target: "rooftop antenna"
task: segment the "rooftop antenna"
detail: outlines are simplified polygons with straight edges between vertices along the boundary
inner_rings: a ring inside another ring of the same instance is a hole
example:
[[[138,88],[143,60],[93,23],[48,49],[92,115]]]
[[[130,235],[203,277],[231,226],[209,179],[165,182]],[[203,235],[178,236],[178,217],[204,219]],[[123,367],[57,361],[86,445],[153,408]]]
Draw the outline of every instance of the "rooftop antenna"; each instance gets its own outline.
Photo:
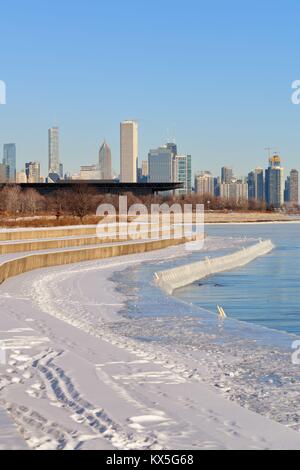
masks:
[[[169,143],[170,141],[170,130],[168,127],[166,130],[166,143]]]
[[[272,155],[272,151],[273,151],[273,155],[275,155],[279,153],[277,148],[273,147],[268,147],[264,149],[268,152],[268,158],[270,159]]]

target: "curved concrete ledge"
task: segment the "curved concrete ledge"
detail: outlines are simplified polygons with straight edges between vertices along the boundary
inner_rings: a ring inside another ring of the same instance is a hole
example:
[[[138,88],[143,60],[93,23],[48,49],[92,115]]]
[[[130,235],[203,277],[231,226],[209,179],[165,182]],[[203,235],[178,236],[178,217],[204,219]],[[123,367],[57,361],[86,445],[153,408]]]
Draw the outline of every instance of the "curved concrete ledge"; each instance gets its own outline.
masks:
[[[10,241],[0,242],[0,255],[24,252],[43,251],[53,249],[59,249],[75,247],[84,247],[90,245],[96,245],[111,244],[116,242],[124,242],[132,240],[137,242],[142,240],[147,241],[153,239],[149,230],[137,232],[136,236],[132,235],[122,236],[116,232],[117,238],[111,238],[107,237],[101,238],[97,236],[67,237],[47,239],[36,239],[28,241]],[[164,230],[158,230],[154,239],[159,238],[164,238]],[[169,236],[174,236],[174,230],[172,229]]]
[[[96,224],[95,226],[63,227],[53,227],[33,229],[19,229],[4,229],[0,230],[0,241],[12,241],[23,240],[49,238],[54,238],[72,236],[96,235]]]
[[[217,273],[237,268],[245,265],[257,258],[266,254],[273,250],[274,246],[271,240],[265,240],[267,241],[262,241],[257,244],[241,250],[232,254],[211,259],[209,258],[199,262],[189,264],[165,271],[157,272],[155,275],[158,285],[169,294],[172,294],[174,290],[189,285],[196,281]]]
[[[185,243],[191,240],[184,238],[179,239],[170,239],[149,241],[145,241],[134,243],[114,244],[97,247],[56,252],[31,254],[26,256],[10,260],[0,264],[0,285],[7,279],[32,270],[43,268],[94,260],[127,255],[147,252],[161,249]]]

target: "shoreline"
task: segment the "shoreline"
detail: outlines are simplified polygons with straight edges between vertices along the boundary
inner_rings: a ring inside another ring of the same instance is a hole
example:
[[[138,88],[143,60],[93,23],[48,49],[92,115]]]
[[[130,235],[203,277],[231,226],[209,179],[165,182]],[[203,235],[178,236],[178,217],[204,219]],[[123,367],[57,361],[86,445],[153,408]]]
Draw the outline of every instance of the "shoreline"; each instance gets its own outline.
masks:
[[[150,253],[56,268],[26,274],[9,280],[0,289],[0,308],[6,313],[0,317],[0,329],[10,342],[14,330],[15,341],[25,337],[27,350],[19,343],[13,347],[8,367],[13,372],[14,381],[0,390],[0,400],[5,402],[11,416],[21,429],[26,422],[24,438],[31,449],[57,449],[63,437],[64,449],[76,448],[80,442],[81,449],[207,449],[300,448],[300,434],[277,422],[285,420],[275,414],[283,412],[280,398],[272,400],[264,399],[264,411],[256,408],[262,397],[252,398],[255,384],[244,380],[244,372],[250,367],[257,374],[260,367],[272,363],[279,373],[287,373],[286,356],[278,349],[273,352],[256,344],[252,352],[253,365],[249,366],[249,352],[247,344],[231,343],[224,337],[224,344],[218,342],[225,334],[217,318],[208,317],[206,313],[198,320],[187,315],[181,317],[155,317],[156,306],[162,307],[159,296],[151,311],[155,316],[127,319],[120,314],[131,297],[120,293],[111,279],[117,273],[125,275],[130,265],[135,273],[147,265],[151,271],[163,263],[186,262],[187,253],[182,246]],[[159,332],[166,340],[138,340],[139,336],[156,336]],[[92,415],[99,425],[90,427],[87,417]],[[220,241],[213,240],[210,249],[220,249]],[[74,384],[74,396],[64,387],[69,383]],[[174,305],[180,305],[176,300],[166,306],[170,314]],[[38,414],[44,421],[35,423],[33,417]],[[59,428],[59,434],[52,433],[54,422]],[[240,375],[235,377],[231,375],[233,365]],[[80,418],[76,412],[77,406],[83,408]],[[51,389],[51,376],[58,383]],[[293,398],[284,395],[284,403]],[[152,295],[150,300],[155,301],[157,297]],[[272,387],[268,384],[261,389]]]
[[[300,222],[300,215],[284,214],[273,212],[254,212],[250,211],[242,212],[233,212],[214,211],[210,212],[205,211],[205,224],[211,224],[220,223],[224,224],[239,223],[237,224],[248,223],[281,223]],[[58,224],[49,225],[49,219],[45,218],[45,224],[43,224],[43,219],[20,218],[16,221],[11,220],[7,226],[2,226],[0,221],[0,232],[7,231],[12,231],[43,230],[58,230],[66,228],[76,230],[81,228],[86,229],[92,229],[97,226],[97,221],[91,221],[91,218],[95,218],[94,214],[93,216],[87,216],[86,224],[75,219],[73,224],[69,219],[63,225],[63,220]],[[124,220],[117,220],[116,224],[124,224]],[[133,221],[134,217],[131,217],[128,222]],[[29,224],[25,226],[21,224],[25,222]],[[31,219],[35,224],[30,225]],[[40,221],[40,225],[35,222]]]
[[[299,224],[300,222],[300,218],[299,220],[275,221],[248,221],[242,222],[244,221],[238,222],[205,222],[205,225],[210,225],[208,226],[215,225],[258,225],[277,224],[283,224],[281,225],[288,224]]]

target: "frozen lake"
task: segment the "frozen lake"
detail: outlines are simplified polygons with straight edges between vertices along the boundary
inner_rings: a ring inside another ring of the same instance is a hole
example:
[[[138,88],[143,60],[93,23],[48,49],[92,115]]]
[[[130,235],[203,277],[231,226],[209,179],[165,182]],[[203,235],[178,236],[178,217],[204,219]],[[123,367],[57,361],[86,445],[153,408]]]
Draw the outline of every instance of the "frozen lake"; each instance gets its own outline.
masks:
[[[300,224],[264,224],[262,225],[227,226],[208,226],[205,231],[209,234],[226,238],[233,236],[240,237],[261,237],[265,239],[270,238],[276,246],[275,250],[267,256],[262,257],[244,267],[233,271],[220,274],[176,291],[176,296],[186,302],[211,310],[215,311],[217,303],[223,306],[229,317],[275,329],[295,334],[300,335]]]

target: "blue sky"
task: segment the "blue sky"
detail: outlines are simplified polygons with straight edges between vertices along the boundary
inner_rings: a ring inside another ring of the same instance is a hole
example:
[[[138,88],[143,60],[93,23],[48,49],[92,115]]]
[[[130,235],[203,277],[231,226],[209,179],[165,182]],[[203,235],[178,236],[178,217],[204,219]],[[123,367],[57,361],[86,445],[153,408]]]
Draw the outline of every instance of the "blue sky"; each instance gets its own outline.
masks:
[[[299,22],[300,2],[295,0],[226,1],[176,0],[127,1],[77,0],[12,0],[1,3],[0,54],[0,79],[7,83],[7,106],[0,106],[0,146],[5,142],[16,142],[18,150],[18,167],[30,160],[40,160],[45,173],[47,162],[47,128],[59,124],[61,131],[61,158],[67,170],[74,171],[81,165],[96,162],[99,144],[105,137],[112,148],[115,169],[119,170],[119,122],[124,119],[137,119],[140,123],[140,160],[145,159],[149,148],[163,144],[168,137],[175,137],[180,153],[192,153],[194,170],[209,169],[218,174],[221,164],[233,165],[238,176],[258,165],[265,166],[267,157],[264,148],[270,146],[280,150],[285,168],[299,167],[300,141],[300,107],[291,104],[291,83],[300,78],[299,54],[300,44]]]

